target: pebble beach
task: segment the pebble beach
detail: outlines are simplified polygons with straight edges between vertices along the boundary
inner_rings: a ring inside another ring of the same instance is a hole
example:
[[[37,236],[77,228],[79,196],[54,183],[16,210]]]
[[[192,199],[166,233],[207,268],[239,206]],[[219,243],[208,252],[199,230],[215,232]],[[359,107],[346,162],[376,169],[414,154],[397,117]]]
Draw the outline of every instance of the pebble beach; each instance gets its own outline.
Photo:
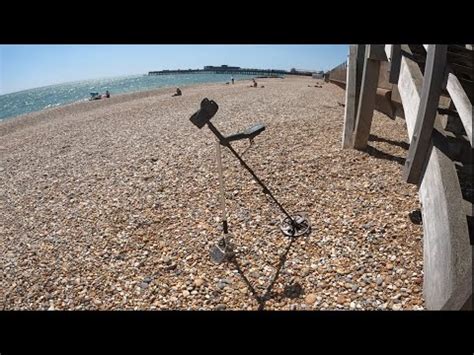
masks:
[[[183,96],[171,97],[176,88],[164,88],[140,93],[117,95],[105,100],[77,103],[29,114],[0,122],[0,309],[5,310],[423,310],[423,225],[413,222],[409,215],[420,208],[417,187],[402,181],[402,170],[408,146],[404,119],[393,120],[375,111],[368,150],[341,149],[345,91],[335,85],[306,77],[258,79],[258,88],[249,88],[251,80],[238,80],[233,86],[222,83],[181,86]],[[211,122],[225,135],[240,131],[256,123],[264,123],[267,129],[256,138],[249,150],[247,141],[234,142],[233,146],[266,184],[283,206],[291,212],[304,211],[311,221],[313,231],[309,235],[291,239],[281,233],[279,225],[284,216],[225,147],[222,156],[229,226],[236,252],[235,261],[216,265],[210,260],[209,251],[222,235],[221,218],[214,135],[205,127],[199,131],[189,120],[205,97],[217,102],[219,110]]]

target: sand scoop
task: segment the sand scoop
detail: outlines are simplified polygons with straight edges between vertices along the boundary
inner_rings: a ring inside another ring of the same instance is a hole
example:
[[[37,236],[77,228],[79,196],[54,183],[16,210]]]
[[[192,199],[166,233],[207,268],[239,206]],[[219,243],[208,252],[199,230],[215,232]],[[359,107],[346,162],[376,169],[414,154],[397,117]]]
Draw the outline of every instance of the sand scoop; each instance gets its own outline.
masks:
[[[280,229],[284,235],[292,238],[304,235],[309,233],[311,229],[310,221],[305,213],[300,212],[290,215],[282,205],[278,201],[267,187],[257,176],[230,144],[230,142],[245,139],[249,139],[251,145],[254,138],[265,130],[265,126],[261,124],[256,124],[244,131],[225,137],[219,131],[210,121],[212,117],[217,113],[218,106],[214,101],[204,98],[201,103],[201,108],[191,116],[190,121],[200,129],[207,124],[208,128],[214,133],[218,140],[216,143],[216,157],[219,176],[220,200],[222,212],[222,216],[223,230],[224,234],[217,244],[211,251],[211,258],[216,264],[230,259],[233,255],[233,248],[230,243],[231,237],[228,228],[222,168],[221,149],[221,145],[227,147],[231,152],[239,161],[244,168],[251,174],[254,179],[262,188],[264,193],[272,199],[285,216],[280,225]]]

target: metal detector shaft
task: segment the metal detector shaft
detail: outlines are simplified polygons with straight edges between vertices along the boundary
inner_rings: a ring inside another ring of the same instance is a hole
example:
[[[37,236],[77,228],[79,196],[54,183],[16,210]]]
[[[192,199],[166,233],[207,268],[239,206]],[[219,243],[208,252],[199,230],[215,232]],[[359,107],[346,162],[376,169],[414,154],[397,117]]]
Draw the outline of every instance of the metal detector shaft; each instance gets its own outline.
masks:
[[[271,198],[277,205],[284,214],[294,223],[294,220],[284,208],[276,199],[271,192],[266,186],[256,175],[253,171],[232,147],[229,142],[226,141],[225,138],[212,123],[208,120],[207,124],[211,131],[216,135],[219,140],[219,144],[222,144],[226,146],[240,162],[250,173],[256,181],[263,189],[264,193],[268,194]]]
[[[222,218],[223,228],[224,234],[228,234],[228,227],[226,210],[225,201],[225,195],[223,177],[222,161],[221,156],[221,145],[219,141],[217,141],[216,144],[216,157],[218,168],[219,177],[220,199],[221,206],[222,212]]]

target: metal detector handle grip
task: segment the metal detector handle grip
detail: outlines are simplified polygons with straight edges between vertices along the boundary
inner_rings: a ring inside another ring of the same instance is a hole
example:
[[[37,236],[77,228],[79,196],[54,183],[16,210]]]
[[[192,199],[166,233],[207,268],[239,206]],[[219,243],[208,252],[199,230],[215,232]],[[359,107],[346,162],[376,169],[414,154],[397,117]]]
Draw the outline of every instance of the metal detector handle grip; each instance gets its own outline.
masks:
[[[216,113],[218,109],[218,105],[212,100],[205,98],[201,102],[201,108],[197,111],[191,116],[190,121],[200,129],[207,123],[211,120],[211,119]]]

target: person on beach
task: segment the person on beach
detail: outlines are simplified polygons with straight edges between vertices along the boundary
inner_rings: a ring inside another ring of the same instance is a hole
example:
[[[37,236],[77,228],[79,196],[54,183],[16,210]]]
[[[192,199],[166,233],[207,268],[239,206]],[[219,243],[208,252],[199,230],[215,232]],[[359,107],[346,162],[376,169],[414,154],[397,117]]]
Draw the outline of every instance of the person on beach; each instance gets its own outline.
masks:
[[[93,92],[95,93],[90,93],[91,97],[89,100],[91,101],[96,100],[98,100],[102,98],[102,97],[103,96],[98,93],[97,93]]]
[[[110,98],[110,93],[107,89],[105,95],[106,98]]]
[[[172,95],[172,97],[179,96],[183,95],[182,94],[181,90],[178,88],[176,89],[176,93]]]
[[[256,79],[252,79],[253,83],[250,87],[252,87],[256,88],[258,86],[256,81],[254,80]]]
[[[234,78],[232,76],[231,79],[232,84],[234,84]]]

